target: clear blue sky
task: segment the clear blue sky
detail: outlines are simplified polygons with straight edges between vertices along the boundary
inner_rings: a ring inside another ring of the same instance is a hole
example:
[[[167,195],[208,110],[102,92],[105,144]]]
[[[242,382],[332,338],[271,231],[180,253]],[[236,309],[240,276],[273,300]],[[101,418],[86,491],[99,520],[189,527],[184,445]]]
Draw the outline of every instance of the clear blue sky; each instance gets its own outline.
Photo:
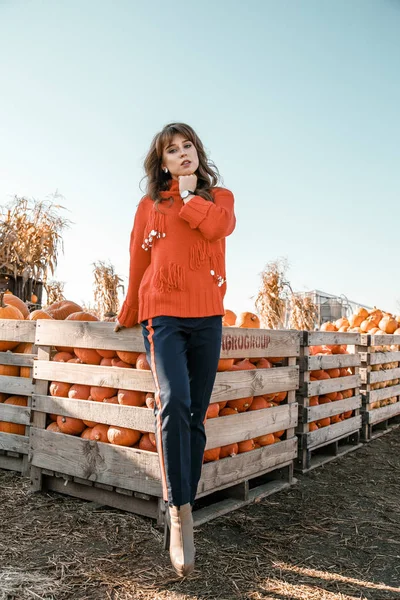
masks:
[[[92,300],[92,261],[109,259],[123,277],[128,274],[128,246],[133,217],[141,192],[142,162],[154,133],[171,121],[185,121],[196,129],[236,199],[237,229],[228,240],[228,290],[225,306],[236,311],[253,309],[261,272],[266,262],[284,255],[290,263],[289,277],[296,291],[317,288],[335,294],[346,294],[351,300],[395,311],[400,297],[400,201],[400,2],[393,0],[205,0],[199,1],[69,0],[0,0],[0,201],[3,205],[13,193],[41,198],[57,189],[63,194],[73,226],[65,235],[65,255],[60,260],[56,278],[66,282],[66,295],[75,301]]]

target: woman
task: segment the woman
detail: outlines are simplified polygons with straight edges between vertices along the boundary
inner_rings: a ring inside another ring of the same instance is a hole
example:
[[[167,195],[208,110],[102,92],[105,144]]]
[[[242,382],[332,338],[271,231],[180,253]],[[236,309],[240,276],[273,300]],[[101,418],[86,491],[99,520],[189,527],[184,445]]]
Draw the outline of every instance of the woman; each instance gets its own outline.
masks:
[[[202,143],[190,126],[180,123],[166,125],[154,138],[144,163],[147,180],[147,194],[138,205],[130,242],[130,270],[128,291],[117,321],[115,331],[141,323],[148,361],[151,367],[156,389],[155,398],[156,438],[160,464],[164,500],[169,503],[166,513],[170,534],[170,554],[172,565],[179,576],[186,576],[194,569],[194,551],[192,509],[200,476],[206,440],[204,422],[214,383],[219,359],[222,333],[223,299],[226,291],[225,268],[225,238],[235,229],[234,198],[230,191],[217,186],[219,174],[215,166],[208,160]]]

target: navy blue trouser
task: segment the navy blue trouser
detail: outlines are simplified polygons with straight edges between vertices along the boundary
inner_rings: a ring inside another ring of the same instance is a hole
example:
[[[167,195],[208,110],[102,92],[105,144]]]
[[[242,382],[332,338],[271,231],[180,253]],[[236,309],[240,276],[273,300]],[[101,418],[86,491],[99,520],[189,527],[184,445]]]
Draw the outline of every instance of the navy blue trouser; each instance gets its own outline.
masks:
[[[204,422],[214,383],[220,354],[222,331],[222,317],[185,318],[165,316],[160,316],[141,322],[148,361],[151,367],[156,389],[155,398],[156,438],[160,464],[164,500],[177,507],[194,501],[201,472],[206,439]]]

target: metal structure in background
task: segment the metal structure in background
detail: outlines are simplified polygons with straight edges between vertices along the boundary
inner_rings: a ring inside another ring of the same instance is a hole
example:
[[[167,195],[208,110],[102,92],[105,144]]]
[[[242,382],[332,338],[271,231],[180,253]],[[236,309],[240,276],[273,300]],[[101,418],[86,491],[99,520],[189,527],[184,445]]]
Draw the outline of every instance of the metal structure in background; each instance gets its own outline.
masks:
[[[334,295],[318,290],[313,290],[308,292],[298,292],[296,295],[303,297],[311,297],[312,300],[318,308],[318,320],[317,327],[319,328],[324,322],[331,321],[335,321],[342,317],[348,317],[355,312],[358,308],[363,307],[369,309],[373,308],[361,303],[361,304],[350,300],[343,294],[339,296]]]
[[[0,292],[4,292],[8,290],[25,302],[26,302],[30,311],[34,310],[41,307],[43,287],[43,282],[30,278],[24,281],[23,277],[18,275],[16,277],[6,269],[0,269]],[[31,301],[33,293],[37,296],[37,302],[35,303]]]

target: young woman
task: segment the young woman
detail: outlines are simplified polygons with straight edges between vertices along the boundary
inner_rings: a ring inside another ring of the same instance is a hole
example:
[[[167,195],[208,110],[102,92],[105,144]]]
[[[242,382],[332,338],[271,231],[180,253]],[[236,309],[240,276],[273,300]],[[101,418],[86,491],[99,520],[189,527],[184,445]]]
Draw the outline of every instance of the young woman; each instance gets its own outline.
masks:
[[[207,158],[202,142],[190,126],[180,123],[166,125],[154,138],[144,163],[147,180],[147,194],[138,205],[130,241],[130,265],[129,284],[125,301],[119,314],[115,331],[141,323],[148,360],[155,383],[156,440],[160,464],[164,500],[169,504],[166,513],[170,534],[169,548],[172,565],[179,576],[186,576],[194,569],[194,553],[192,509],[200,477],[206,440],[204,422],[214,383],[220,354],[224,294],[226,290],[225,267],[225,239],[235,228],[234,199],[231,191],[217,186],[219,174],[217,169]]]

